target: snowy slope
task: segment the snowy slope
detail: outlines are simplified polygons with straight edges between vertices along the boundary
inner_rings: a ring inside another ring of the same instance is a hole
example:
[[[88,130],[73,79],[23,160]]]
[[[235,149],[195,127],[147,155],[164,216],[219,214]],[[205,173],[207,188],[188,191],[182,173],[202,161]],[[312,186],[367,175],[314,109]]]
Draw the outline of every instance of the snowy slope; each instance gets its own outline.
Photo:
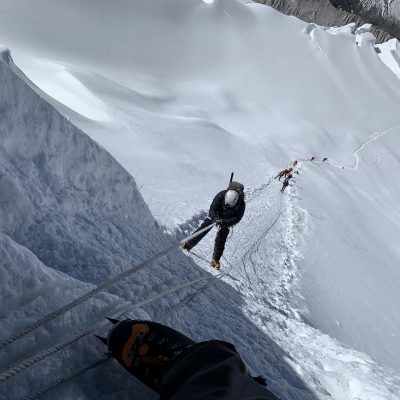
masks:
[[[90,12],[92,1],[81,2],[79,7],[40,0],[41,4],[53,18],[49,21],[31,9],[32,3],[20,0],[20,4],[3,6],[9,15],[1,21],[0,34],[13,48],[18,63],[33,81],[57,99],[69,105],[68,97],[88,99],[87,90],[97,99],[74,104],[74,113],[68,113],[73,121],[110,151],[136,178],[146,201],[157,219],[168,225],[175,225],[184,221],[205,205],[233,169],[246,184],[253,186],[263,183],[266,168],[272,164],[279,166],[288,159],[297,158],[315,151],[343,154],[347,150],[338,143],[337,135],[353,148],[365,138],[365,129],[371,132],[380,127],[380,120],[396,120],[398,98],[395,88],[400,84],[387,72],[369,44],[362,49],[354,45],[355,37],[343,34],[335,39],[322,29],[282,15],[268,7],[221,0],[208,5],[199,0],[183,1],[173,0],[164,5],[155,0],[144,3],[123,1],[97,9],[97,19]],[[16,18],[22,22],[18,28],[7,26]],[[41,45],[34,53],[24,50],[28,44],[34,49]],[[382,102],[385,106],[372,114]],[[30,12],[21,14],[21,6]],[[61,29],[53,30],[55,22]],[[18,38],[24,33],[29,39]],[[93,106],[100,103],[95,113]]]
[[[4,60],[0,63],[2,96],[1,107],[4,111],[0,126],[2,134],[1,158],[2,176],[1,214],[0,221],[1,230],[32,250],[44,262],[79,278],[89,278],[82,267],[90,258],[92,265],[97,264],[99,268],[98,276],[90,275],[90,281],[99,281],[113,264],[125,265],[143,256],[143,252],[128,256],[130,243],[151,241],[159,231],[137,189],[134,181],[111,156],[69,123],[67,119],[51,108],[11,71],[16,69],[11,60],[6,64]],[[127,233],[117,230],[122,221],[129,224],[135,229]],[[116,246],[124,249],[125,257],[118,259],[114,258]],[[85,236],[91,236],[91,241],[82,240],[82,230],[85,225]],[[3,53],[3,58],[9,57],[8,53]]]
[[[110,155],[75,127],[32,90],[12,61],[9,51],[2,51],[0,65],[1,109],[5,111],[1,127],[1,175],[2,179],[1,206],[1,314],[3,339],[80,295],[92,287],[86,282],[101,283],[129,264],[145,259],[171,243],[171,239],[163,235],[142,200],[133,180]],[[207,294],[185,311],[189,315],[175,325],[197,339],[220,337],[233,341],[247,353],[246,358],[251,366],[258,369],[261,365],[255,362],[255,354],[268,345],[270,352],[265,352],[265,359],[275,358],[278,364],[265,370],[265,374],[280,383],[278,391],[302,398],[310,392],[293,369],[282,357],[281,351],[252,323],[243,324],[243,301],[236,289],[221,281],[222,275],[215,277],[202,269],[178,251],[111,290],[119,296],[100,295],[41,328],[3,350],[1,365],[2,371],[16,362],[48,348],[97,323],[127,301],[134,303],[164,293],[159,300],[134,311],[131,315],[160,320],[172,317],[197,293],[210,288]],[[88,337],[8,380],[0,388],[2,397],[19,398],[39,388],[52,377],[59,377],[99,357],[104,351],[94,337]],[[104,367],[95,376],[88,374],[86,383],[60,393],[60,398],[130,398],[131,391],[139,391],[142,398],[154,398],[152,394],[132,379],[127,382],[124,373],[116,365]],[[232,326],[245,338],[253,334],[259,344],[255,349],[231,331]],[[234,303],[226,313],[224,298],[230,298]],[[279,373],[283,369],[290,378],[286,380]],[[221,323],[215,324],[224,313]],[[107,390],[103,388],[105,379]]]
[[[1,191],[0,195],[1,225],[1,299],[2,339],[6,339],[12,334],[92,288],[87,282],[98,284],[113,276],[123,268],[139,262],[171,244],[171,239],[164,235],[143,201],[132,177],[103,149],[73,125],[31,89],[32,84],[28,82],[14,64],[9,51],[2,49],[0,56],[0,107],[3,116],[0,126]],[[159,270],[157,274],[152,270],[136,274],[133,280],[120,284],[111,290],[120,297],[101,295],[35,332],[4,351],[1,363],[2,369],[82,329],[87,328],[128,300],[134,302],[157,293],[174,290],[183,297],[191,287],[187,285],[192,280],[194,286],[210,282],[208,275],[179,252],[162,262],[154,263],[153,268]],[[75,350],[69,349],[56,359],[46,361],[2,385],[1,394],[10,393],[12,398],[17,398],[43,383],[48,375],[61,375],[77,365],[97,357],[103,351],[91,337],[85,344],[79,343]],[[91,388],[86,395],[79,389],[73,396],[92,396],[96,389]],[[144,310],[137,310],[138,315],[150,317]]]
[[[397,39],[393,39],[385,43],[376,46],[379,52],[379,56],[384,63],[394,72],[396,76],[400,78],[400,44]]]
[[[342,345],[331,337],[323,334],[317,329],[311,326],[302,309],[303,295],[298,284],[299,268],[305,268],[302,250],[307,233],[314,216],[299,208],[296,204],[304,192],[295,187],[286,195],[282,196],[279,192],[280,184],[272,179],[261,187],[247,192],[247,197],[249,213],[234,231],[227,246],[226,267],[233,279],[232,285],[243,295],[245,304],[243,308],[245,316],[257,326],[262,326],[265,333],[284,353],[275,358],[276,350],[254,335],[244,341],[251,344],[252,348],[259,349],[259,355],[255,361],[258,368],[264,368],[268,365],[274,365],[281,356],[293,367],[301,381],[294,380],[292,374],[284,380],[297,384],[303,382],[312,389],[316,398],[351,399],[397,399],[400,381],[398,371],[380,365],[370,357]],[[209,254],[213,239],[208,237],[199,247],[197,252],[204,256]],[[280,390],[284,382],[279,382],[276,391],[284,398],[297,398],[295,394],[283,394]],[[326,320],[335,315],[334,310],[325,309],[326,315],[320,320]],[[248,348],[239,340],[243,355],[248,354]],[[322,305],[327,304],[326,298],[320,295],[319,299]],[[343,305],[338,302],[343,309],[351,310],[348,304]],[[313,398],[311,394],[302,394],[306,399]],[[320,286],[327,287],[327,283],[321,279]],[[306,169],[308,164],[302,163],[301,168]],[[286,376],[286,372],[282,371],[280,376]],[[379,333],[375,331],[376,337],[381,337]],[[267,357],[262,349],[267,349]],[[315,256],[322,258],[322,253]],[[379,320],[378,316],[374,315],[375,320]]]
[[[398,307],[397,296],[400,273],[398,268],[400,252],[396,243],[400,238],[400,216],[398,207],[389,206],[397,204],[400,193],[398,185],[391,183],[388,179],[388,171],[397,170],[399,160],[397,152],[399,127],[381,131],[379,136],[359,149],[355,149],[354,163],[345,164],[343,170],[339,164],[328,165],[321,163],[307,167],[307,174],[304,174],[300,204],[310,204],[307,208],[311,217],[313,229],[305,252],[313,255],[306,260],[302,260],[304,275],[304,294],[310,306],[309,318],[313,325],[332,334],[352,346],[372,355],[384,363],[398,369],[400,368],[398,353],[400,319],[397,311]],[[316,197],[313,193],[316,189],[326,195]],[[341,202],[334,196],[329,196],[330,193],[338,193]],[[314,186],[318,181],[318,189]]]
[[[398,370],[400,325],[395,310],[399,280],[397,197],[391,172],[398,169],[399,80],[379,59],[368,32],[357,39],[350,28],[330,31],[282,15],[265,6],[221,0],[206,5],[203,1],[129,2],[108,3],[91,14],[92,2],[69,3],[40,0],[35,6],[53,17],[45,19],[26,1],[0,3],[7,16],[0,25],[1,40],[13,45],[19,65],[36,84],[54,98],[53,105],[107,149],[133,176],[156,218],[172,231],[177,225],[194,226],[215,192],[223,188],[231,170],[250,188],[246,217],[229,240],[224,266],[231,275],[215,281],[191,301],[174,308],[183,295],[182,291],[146,308],[148,317],[167,320],[198,339],[218,337],[235,342],[254,372],[265,374],[280,397],[295,399],[396,399],[399,391]],[[0,219],[7,234],[33,251],[41,261],[85,281],[99,282],[115,267],[134,262],[167,243],[138,194],[132,179],[104,152],[83,136],[79,146],[71,145],[63,133],[59,146],[40,145],[45,157],[54,162],[62,147],[66,153],[61,171],[72,171],[69,181],[63,174],[55,174],[63,189],[78,186],[82,193],[60,193],[35,170],[58,170],[53,163],[42,169],[31,151],[27,160],[35,168],[25,177],[19,172],[27,170],[17,150],[23,151],[21,137],[3,152],[9,182],[20,182],[23,195],[13,195],[28,218],[25,224],[9,213]],[[126,300],[208,275],[206,263],[177,254],[166,258],[161,269],[147,271],[113,292]],[[106,379],[113,397],[125,396],[119,369],[102,369],[95,377],[96,386],[87,380],[62,393],[65,398],[102,398],[101,378]],[[329,164],[302,162],[296,188],[281,198],[278,184],[270,183],[276,168],[286,166],[292,159],[304,159],[312,155],[329,157]],[[20,80],[2,101],[18,94],[4,133],[33,116],[34,126],[48,120],[39,112],[20,113],[26,94],[19,92]],[[46,105],[42,112],[57,116],[50,126],[69,124]],[[200,254],[209,258],[213,234],[199,248]],[[98,155],[86,158],[86,146]],[[17,19],[22,22],[17,32],[11,23]],[[37,212],[42,225],[30,222]],[[140,204],[137,216],[130,213],[136,203]],[[81,157],[79,163],[68,161],[74,155]],[[49,98],[28,82],[41,97]],[[32,194],[31,180],[39,189]],[[1,78],[10,86],[10,75]],[[66,369],[75,363],[63,360]],[[30,143],[26,131],[22,142]],[[66,262],[72,248],[72,263]],[[31,101],[39,98],[29,91]],[[92,346],[87,354],[95,356]],[[9,382],[12,391],[17,383]],[[16,220],[17,231],[11,229]]]

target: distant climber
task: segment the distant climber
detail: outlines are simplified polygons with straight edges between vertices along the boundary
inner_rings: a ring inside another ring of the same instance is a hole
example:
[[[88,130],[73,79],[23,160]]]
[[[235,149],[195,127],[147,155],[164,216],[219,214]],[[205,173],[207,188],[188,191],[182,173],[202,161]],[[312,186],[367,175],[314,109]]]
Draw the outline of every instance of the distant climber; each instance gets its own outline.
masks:
[[[111,320],[114,324],[107,337],[98,337],[107,346],[109,354],[113,357],[132,375],[158,394],[160,400],[197,400],[201,399],[236,400],[279,400],[272,392],[267,389],[265,380],[261,377],[253,377],[232,343],[216,340],[197,342],[180,332],[172,328],[153,321],[127,319],[122,321]]]
[[[327,157],[323,158],[322,162],[323,161],[324,162],[328,161],[328,158]]]
[[[229,188],[218,193],[213,200],[209,210],[209,215],[194,233],[195,233],[209,226],[215,221],[219,227],[215,241],[213,256],[211,262],[211,266],[218,270],[220,269],[220,259],[222,256],[225,246],[226,240],[230,231],[229,228],[238,223],[242,218],[245,211],[244,186],[240,183],[233,181],[229,184]],[[182,248],[189,251],[200,242],[200,240],[210,231],[208,230],[196,237],[182,244]]]
[[[289,182],[293,177],[292,173],[288,174],[283,183],[283,185],[281,189],[281,193],[283,193],[287,186],[291,186],[289,184]]]
[[[316,159],[315,156],[312,156],[310,159],[311,162],[315,160]]]
[[[279,178],[278,180],[280,181],[282,177],[284,178],[293,171],[293,168],[291,167],[280,171],[274,178],[274,179]]]
[[[298,162],[298,160],[294,160],[296,161],[293,161],[292,166],[293,164],[293,167],[297,166]]]

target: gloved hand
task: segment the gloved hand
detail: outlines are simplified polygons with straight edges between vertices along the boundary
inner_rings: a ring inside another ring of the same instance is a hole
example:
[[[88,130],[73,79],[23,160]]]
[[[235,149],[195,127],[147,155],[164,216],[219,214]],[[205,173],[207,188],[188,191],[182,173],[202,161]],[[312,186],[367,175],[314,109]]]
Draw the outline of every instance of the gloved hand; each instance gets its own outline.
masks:
[[[219,219],[216,221],[217,225],[218,225],[222,227],[226,227],[227,225],[226,220],[222,219]]]

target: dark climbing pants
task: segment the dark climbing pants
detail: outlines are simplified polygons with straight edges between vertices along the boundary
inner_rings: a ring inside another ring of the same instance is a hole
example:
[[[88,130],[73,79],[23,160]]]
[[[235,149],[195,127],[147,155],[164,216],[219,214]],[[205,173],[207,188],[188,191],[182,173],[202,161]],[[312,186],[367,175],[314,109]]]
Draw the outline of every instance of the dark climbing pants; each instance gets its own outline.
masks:
[[[225,226],[221,226],[218,231],[216,236],[214,248],[213,259],[219,261],[223,253],[225,247],[225,243],[229,233],[229,228]],[[206,235],[211,229],[204,232],[198,236],[188,241],[191,247],[196,246]],[[194,233],[195,233],[209,226],[213,223],[212,219],[208,217],[204,221],[200,226]]]
[[[279,400],[276,396],[263,386],[252,378],[234,346],[230,343],[213,340],[206,342],[198,343],[180,355],[161,380],[160,400]]]
[[[196,237],[188,241],[187,243],[189,243],[191,247],[193,247],[197,245],[207,234],[211,229],[202,233]],[[193,234],[211,225],[213,222],[211,218],[207,217],[199,227],[193,233]]]
[[[219,261],[224,251],[226,240],[230,231],[228,227],[224,226],[223,226],[219,228],[219,229],[216,236],[214,248],[213,259]]]

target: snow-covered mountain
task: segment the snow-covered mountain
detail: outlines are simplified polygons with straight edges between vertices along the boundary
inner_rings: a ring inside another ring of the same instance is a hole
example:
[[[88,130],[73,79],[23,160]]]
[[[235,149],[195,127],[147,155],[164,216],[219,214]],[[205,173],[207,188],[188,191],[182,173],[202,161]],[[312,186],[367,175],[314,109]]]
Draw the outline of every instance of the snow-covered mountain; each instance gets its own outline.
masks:
[[[19,0],[15,2],[0,1],[0,41],[11,48],[19,71],[4,48],[0,56],[0,157],[2,190],[0,194],[1,312],[3,339],[106,279],[164,249],[198,223],[216,192],[225,187],[231,171],[247,186],[247,212],[228,240],[222,275],[211,272],[205,262],[174,251],[125,282],[6,349],[2,369],[100,319],[120,305],[168,292],[130,314],[167,322],[197,339],[220,338],[234,342],[253,371],[267,376],[271,389],[284,399],[396,399],[399,392],[400,321],[397,312],[400,256],[397,246],[400,236],[397,200],[399,193],[394,171],[398,169],[400,82],[377,53],[371,33],[350,28],[328,29],[285,16],[266,6],[231,0],[114,1],[95,7],[92,0],[76,2]],[[59,376],[97,358],[103,349],[89,337],[1,385],[1,391],[17,399],[46,382],[46,373]],[[144,399],[154,396],[112,364],[101,367],[56,392],[57,398],[129,398],[134,390]],[[282,196],[273,175],[296,158],[300,164],[295,186]],[[213,232],[195,250],[207,260],[211,255]]]
[[[360,26],[367,24],[375,24],[371,29],[379,42],[384,42],[393,37],[400,37],[400,0],[254,0],[255,2],[268,5],[288,15],[293,15],[307,22],[327,26],[342,26],[352,22]]]
[[[382,26],[384,28],[393,35],[400,38],[400,0],[330,0],[333,5],[347,11],[355,13],[365,18],[372,23]]]

